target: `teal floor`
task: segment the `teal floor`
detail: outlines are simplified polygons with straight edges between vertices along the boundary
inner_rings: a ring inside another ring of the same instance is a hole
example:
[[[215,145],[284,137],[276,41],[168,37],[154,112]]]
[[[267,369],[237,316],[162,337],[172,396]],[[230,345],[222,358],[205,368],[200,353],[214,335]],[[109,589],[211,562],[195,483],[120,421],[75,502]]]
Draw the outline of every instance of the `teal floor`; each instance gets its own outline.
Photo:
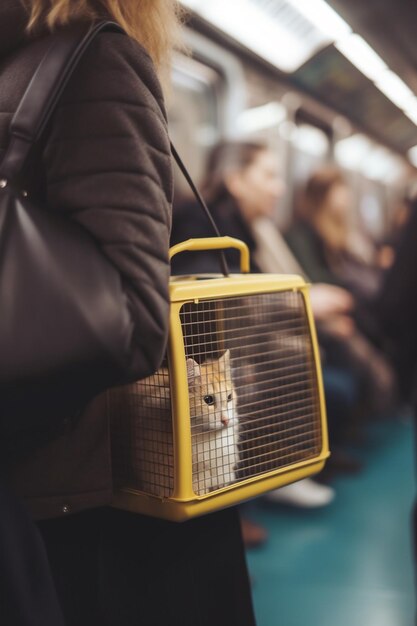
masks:
[[[410,515],[414,492],[413,437],[411,421],[397,420],[392,422],[374,425],[368,434],[369,441],[362,447],[361,454],[367,465],[359,476],[339,479],[333,483],[337,493],[335,501],[325,509],[311,511],[291,509],[282,506],[268,507],[259,500],[250,505],[249,512],[253,520],[262,523],[269,531],[269,541],[264,547],[248,552],[248,561],[253,587],[253,596],[258,626],[412,626],[414,607],[410,528]]]

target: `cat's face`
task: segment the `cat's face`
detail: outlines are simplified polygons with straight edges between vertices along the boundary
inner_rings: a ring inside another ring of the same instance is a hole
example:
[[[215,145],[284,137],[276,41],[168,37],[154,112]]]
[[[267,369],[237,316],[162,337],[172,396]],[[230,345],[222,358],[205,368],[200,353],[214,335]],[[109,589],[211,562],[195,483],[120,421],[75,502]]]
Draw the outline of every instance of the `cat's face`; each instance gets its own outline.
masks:
[[[210,360],[199,366],[193,359],[187,359],[187,371],[189,388],[190,408],[193,434],[199,432],[218,431],[236,426],[237,420],[235,412],[236,400],[234,387],[232,381],[230,363],[230,353],[228,349],[224,355],[217,360]]]

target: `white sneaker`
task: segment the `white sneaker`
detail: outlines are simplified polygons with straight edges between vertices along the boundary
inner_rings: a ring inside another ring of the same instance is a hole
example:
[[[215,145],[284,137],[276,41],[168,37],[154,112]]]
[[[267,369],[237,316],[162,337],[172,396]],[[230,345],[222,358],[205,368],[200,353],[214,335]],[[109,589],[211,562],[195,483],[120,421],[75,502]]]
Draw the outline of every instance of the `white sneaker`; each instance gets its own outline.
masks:
[[[275,490],[265,495],[265,499],[269,502],[274,503],[279,503],[292,505],[297,507],[308,508],[322,507],[331,503],[335,496],[335,490],[331,487],[320,484],[311,479],[307,478],[300,481]]]

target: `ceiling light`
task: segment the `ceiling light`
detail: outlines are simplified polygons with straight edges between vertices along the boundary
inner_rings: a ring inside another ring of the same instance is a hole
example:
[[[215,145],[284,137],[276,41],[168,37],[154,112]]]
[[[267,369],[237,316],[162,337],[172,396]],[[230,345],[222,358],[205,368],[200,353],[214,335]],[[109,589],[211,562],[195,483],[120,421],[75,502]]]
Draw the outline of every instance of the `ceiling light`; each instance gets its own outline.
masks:
[[[324,33],[333,41],[341,39],[350,33],[352,29],[341,17],[338,13],[331,8],[324,0],[288,0],[294,7],[322,32]]]
[[[388,69],[387,65],[382,59],[367,43],[363,38],[356,34],[352,34],[336,43],[335,47],[359,70],[372,81],[378,80]]]
[[[415,96],[413,99],[409,101],[407,105],[403,110],[406,116],[417,125],[417,99]]]
[[[416,112],[406,111],[408,112],[404,112],[407,117],[417,126],[417,112]]]
[[[288,73],[294,72],[306,62],[316,53],[330,43],[335,42],[335,47],[362,73],[371,80],[386,97],[404,112],[417,127],[417,100],[413,92],[399,76],[390,70],[384,61],[362,37],[353,33],[351,27],[323,0],[232,0],[181,0],[183,5],[193,10],[215,26],[258,55],[282,71]]]
[[[417,124],[417,99],[414,93],[398,75],[391,71],[383,60],[363,38],[356,34],[352,34],[336,43],[335,46],[351,63],[373,82],[378,89],[392,102],[403,111],[413,122]]]
[[[383,93],[395,104],[400,108],[404,108],[410,100],[414,97],[414,93],[412,91],[399,76],[390,70],[386,70],[375,83],[378,89]]]
[[[183,0],[184,5],[193,10],[215,26],[258,55],[284,72],[293,72],[306,62],[315,53],[333,41],[335,36],[327,32],[335,22],[326,20],[327,28],[319,28],[299,10],[298,2],[293,2],[289,0],[236,0],[232,1],[218,0]]]

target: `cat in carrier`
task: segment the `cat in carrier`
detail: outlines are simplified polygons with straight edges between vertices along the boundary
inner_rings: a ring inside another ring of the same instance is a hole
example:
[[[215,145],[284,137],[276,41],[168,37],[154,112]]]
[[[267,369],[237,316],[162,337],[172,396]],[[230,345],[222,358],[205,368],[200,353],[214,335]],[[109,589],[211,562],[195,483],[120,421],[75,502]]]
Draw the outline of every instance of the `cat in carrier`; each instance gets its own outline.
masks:
[[[231,484],[236,479],[235,471],[238,460],[238,420],[236,408],[236,394],[232,380],[230,351],[228,349],[221,357],[208,359],[202,364],[191,358],[186,360],[190,408],[192,452],[192,482],[195,495],[203,495]],[[173,436],[171,406],[169,372],[166,367],[162,367],[153,375],[120,390],[117,431],[121,434],[124,429],[123,441],[130,441],[129,449],[123,450],[114,442],[114,462],[123,467],[123,481],[132,487],[163,498],[172,495],[174,484]]]
[[[238,459],[238,422],[236,410],[236,396],[231,374],[230,351],[228,350],[218,359],[211,359],[200,365],[192,359],[187,359],[187,372],[189,389],[193,458],[193,487],[195,492],[200,495],[228,485],[235,480],[235,470]]]

